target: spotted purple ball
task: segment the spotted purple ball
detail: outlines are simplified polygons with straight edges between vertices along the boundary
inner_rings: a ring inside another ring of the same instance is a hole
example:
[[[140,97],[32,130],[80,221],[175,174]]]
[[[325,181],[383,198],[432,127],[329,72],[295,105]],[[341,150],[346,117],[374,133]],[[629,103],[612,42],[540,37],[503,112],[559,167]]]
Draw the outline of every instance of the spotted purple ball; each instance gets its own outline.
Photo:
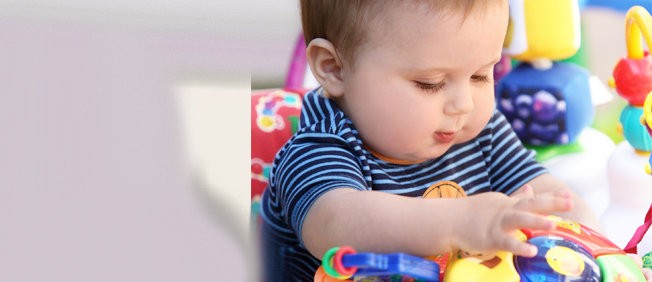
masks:
[[[514,103],[515,105],[517,115],[522,118],[525,119],[529,118],[531,114],[533,101],[532,97],[526,94],[522,94],[517,96]]]
[[[541,90],[534,94],[534,101],[532,106],[533,114],[534,119],[542,123],[548,123],[554,121],[560,113],[557,107],[558,100],[550,93],[544,90]]]
[[[499,107],[500,111],[504,114],[507,119],[509,120],[513,118],[515,109],[512,100],[507,98],[504,98],[499,100]]]
[[[521,140],[522,140],[526,137],[527,133],[526,123],[516,117],[511,123],[511,125],[514,131]]]
[[[567,133],[562,133],[557,137],[556,144],[568,144],[570,140],[569,141],[569,137]]]
[[[543,141],[536,138],[531,138],[528,140],[530,144],[538,146],[544,146],[549,145],[548,142]]]
[[[559,127],[557,124],[543,125],[536,122],[532,122],[529,127],[529,133],[535,138],[540,139],[544,141],[550,142],[554,140],[559,133]]]

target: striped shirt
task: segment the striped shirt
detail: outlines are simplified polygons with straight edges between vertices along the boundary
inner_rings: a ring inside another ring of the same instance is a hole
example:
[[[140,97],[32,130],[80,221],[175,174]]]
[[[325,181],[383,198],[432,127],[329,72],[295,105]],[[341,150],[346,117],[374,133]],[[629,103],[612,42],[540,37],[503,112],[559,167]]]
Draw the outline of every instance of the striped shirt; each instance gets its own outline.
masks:
[[[354,125],[336,105],[333,100],[320,96],[316,89],[304,95],[299,130],[279,151],[271,168],[268,187],[261,198],[263,266],[266,281],[312,281],[321,260],[313,257],[306,249],[301,238],[301,231],[305,216],[312,205],[321,195],[332,189],[345,187],[362,191],[373,190],[411,197],[419,197],[433,184],[446,180],[456,182],[469,195],[482,192],[495,191],[509,194],[537,176],[547,171],[535,160],[535,152],[525,149],[502,114],[495,109],[491,119],[478,136],[466,142],[454,145],[442,156],[414,164],[401,165],[387,162],[375,156],[365,148]]]

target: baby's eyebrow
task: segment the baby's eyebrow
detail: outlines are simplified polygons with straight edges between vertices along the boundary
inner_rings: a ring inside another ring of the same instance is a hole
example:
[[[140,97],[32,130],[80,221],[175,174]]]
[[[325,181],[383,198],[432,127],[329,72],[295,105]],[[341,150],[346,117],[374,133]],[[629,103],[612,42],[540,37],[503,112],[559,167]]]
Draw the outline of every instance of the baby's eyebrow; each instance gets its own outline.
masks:
[[[498,58],[493,60],[484,66],[494,65],[500,61],[502,57],[500,55]]]
[[[412,72],[424,73],[429,74],[445,72],[450,70],[454,68],[450,67],[434,67],[436,68],[423,69],[419,69],[419,68],[415,69],[409,68],[402,69],[402,70]],[[495,65],[497,63],[501,60],[501,56],[500,55],[496,58],[495,58],[488,63],[484,65],[483,66],[483,67]]]

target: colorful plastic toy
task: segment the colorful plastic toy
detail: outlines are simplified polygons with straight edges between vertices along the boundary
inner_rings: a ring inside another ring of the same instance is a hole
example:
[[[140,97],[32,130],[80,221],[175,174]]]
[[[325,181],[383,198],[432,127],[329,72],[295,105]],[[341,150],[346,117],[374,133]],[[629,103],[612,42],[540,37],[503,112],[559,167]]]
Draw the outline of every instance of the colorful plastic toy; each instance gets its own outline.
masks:
[[[554,1],[544,0],[509,0],[510,18],[507,34],[504,45],[504,53],[518,60],[531,61],[539,59],[560,60],[568,58],[574,55],[580,47],[581,36],[580,31],[579,8],[577,0],[558,0]]]
[[[646,130],[645,123],[641,123],[641,117],[644,113],[643,107],[640,107],[631,105],[627,105],[622,111],[619,119],[620,123],[617,129],[634,148],[643,154],[652,151],[652,139]]]
[[[316,276],[315,281],[337,281],[324,278],[324,270],[329,276],[343,280],[364,281],[395,281],[400,282],[415,281],[440,281],[440,266],[445,269],[442,281],[489,281],[504,282],[573,281],[611,282],[616,281],[645,281],[643,274],[631,258],[611,242],[592,230],[575,222],[554,216],[547,216],[557,222],[557,229],[551,232],[545,232],[538,230],[526,230],[516,235],[522,242],[526,240],[538,248],[538,254],[534,258],[519,257],[507,252],[499,252],[495,257],[485,258],[459,250],[449,255],[447,262],[437,262],[428,259],[415,257],[399,253],[384,255],[370,253],[356,254],[348,247],[334,248],[324,256],[322,268]],[[347,250],[340,256],[335,255],[343,249]],[[345,269],[350,272],[344,273],[336,269]],[[357,272],[351,273],[357,266]]]
[[[596,260],[586,249],[575,243],[561,237],[553,236],[539,236],[528,241],[539,249],[536,257],[532,258],[516,257],[513,261],[518,272],[522,274],[522,281],[590,281],[597,282],[601,281],[601,272]]]
[[[639,6],[634,6],[626,13],[625,28],[627,43],[627,54],[621,58],[614,70],[613,79],[610,79],[610,86],[615,87],[617,92],[630,103],[621,115],[621,128],[627,142],[622,142],[617,145],[608,162],[608,178],[610,189],[610,206],[600,219],[606,234],[612,241],[627,251],[644,255],[652,248],[652,241],[643,237],[652,222],[650,203],[652,180],[643,169],[650,162],[646,144],[650,144],[650,137],[640,118],[644,110],[644,101],[652,88],[650,67],[652,63],[652,58],[647,51],[643,50],[642,37],[648,44],[652,43],[652,18],[646,10]],[[641,245],[642,252],[638,252],[637,245]]]
[[[513,234],[519,241],[526,241],[538,247],[538,254],[532,258],[519,257],[507,252],[498,252],[495,257],[489,257],[482,254],[471,254],[462,250],[434,257],[421,258],[398,253],[384,255],[370,253],[356,254],[351,247],[333,248],[324,255],[321,266],[315,276],[315,282],[332,282],[341,280],[375,282],[442,281],[467,282],[476,281],[498,282],[581,281],[607,282],[616,281],[645,281],[641,272],[632,259],[626,256],[624,251],[598,233],[578,223],[552,215],[545,216],[556,223],[557,228],[551,231],[547,231],[524,229]],[[467,197],[463,188],[451,181],[442,181],[431,186],[424,193],[422,198],[456,198]]]
[[[541,146],[552,144],[569,144],[574,143],[582,130],[592,122],[594,115],[594,108],[591,102],[591,95],[589,85],[589,73],[585,69],[570,63],[555,62],[548,70],[536,70],[532,65],[524,63],[512,70],[500,83],[496,95],[497,107],[510,122],[515,132],[524,143]]]
[[[644,125],[640,121],[640,117],[644,111],[643,106],[646,98],[652,90],[652,57],[647,50],[644,52],[641,37],[645,38],[646,43],[651,46],[652,40],[652,18],[648,12],[642,7],[638,6],[634,6],[626,13],[626,26],[627,54],[622,57],[616,65],[613,72],[613,76],[609,81],[609,85],[616,89],[617,93],[630,103],[623,111],[620,117],[620,125],[618,129],[622,132],[626,140],[636,149],[643,152],[648,152],[652,150],[652,137],[648,134]]]
[[[574,144],[582,130],[592,122],[594,115],[594,109],[591,99],[590,75],[588,70],[575,64],[555,61],[566,59],[574,55],[580,47],[581,37],[578,0],[510,0],[510,18],[508,30],[503,48],[503,54],[524,62],[516,67],[499,82],[496,93],[497,108],[504,114],[523,143],[538,146],[561,145]]]

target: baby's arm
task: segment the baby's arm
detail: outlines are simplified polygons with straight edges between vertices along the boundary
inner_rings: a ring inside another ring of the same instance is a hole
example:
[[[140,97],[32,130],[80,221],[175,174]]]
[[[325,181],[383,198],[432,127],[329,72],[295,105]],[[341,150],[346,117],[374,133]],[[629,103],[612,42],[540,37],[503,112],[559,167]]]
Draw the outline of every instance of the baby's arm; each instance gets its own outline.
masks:
[[[568,197],[568,193],[545,194],[539,197],[533,197],[531,189],[527,188],[517,196],[509,197],[502,193],[489,192],[458,199],[423,199],[400,196],[374,191],[357,191],[352,189],[340,188],[324,193],[312,206],[305,218],[301,232],[305,246],[315,257],[320,258],[331,246],[350,245],[360,252],[377,252],[382,253],[403,252],[418,256],[429,256],[445,253],[459,248],[473,253],[488,252],[503,250],[530,257],[536,254],[536,248],[528,244],[518,241],[511,236],[516,229],[527,228],[550,230],[554,228],[554,223],[535,214],[568,211],[572,208],[572,202]]]
[[[569,211],[558,213],[550,213],[565,218],[573,220],[586,226],[602,234],[605,234],[596,216],[585,201],[567,185],[557,178],[548,173],[545,173],[536,177],[527,183],[533,188],[535,196],[550,193],[561,191],[567,191],[571,193],[575,206],[575,208]],[[518,192],[524,188],[521,188],[514,193],[520,193]]]

